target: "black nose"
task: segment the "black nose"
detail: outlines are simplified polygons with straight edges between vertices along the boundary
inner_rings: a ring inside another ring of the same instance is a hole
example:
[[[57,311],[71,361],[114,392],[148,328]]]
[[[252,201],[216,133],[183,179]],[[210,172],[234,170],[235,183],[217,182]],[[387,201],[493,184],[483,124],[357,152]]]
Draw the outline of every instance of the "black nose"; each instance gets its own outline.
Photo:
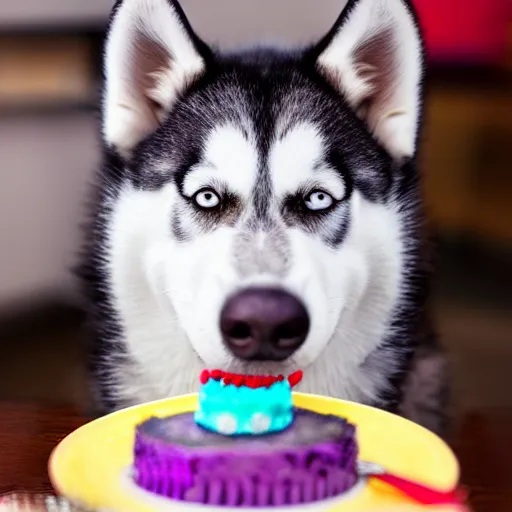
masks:
[[[220,326],[224,341],[231,352],[239,358],[253,360],[272,360],[277,361],[284,360],[299,348],[306,338],[309,328],[309,316],[303,304],[291,294],[279,289],[252,288],[243,290],[230,298],[226,303],[221,313]]]

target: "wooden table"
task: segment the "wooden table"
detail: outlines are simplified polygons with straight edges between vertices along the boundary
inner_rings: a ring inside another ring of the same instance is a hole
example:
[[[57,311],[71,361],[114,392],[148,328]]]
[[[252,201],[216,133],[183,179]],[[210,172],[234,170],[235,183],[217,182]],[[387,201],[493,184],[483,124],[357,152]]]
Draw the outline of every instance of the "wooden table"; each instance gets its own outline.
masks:
[[[0,404],[0,494],[12,492],[51,493],[52,489],[47,474],[47,461],[52,450],[60,440],[73,430],[86,422],[86,418],[69,408],[47,407],[29,404]],[[471,507],[474,512],[512,512],[512,410],[504,411],[486,411],[470,415],[462,420],[453,444],[461,463],[463,483],[471,488]]]
[[[52,488],[47,473],[47,463],[52,450],[66,435],[86,422],[85,418],[69,408],[61,407],[48,407],[29,404],[0,404],[0,494],[22,491],[34,493],[52,493]]]

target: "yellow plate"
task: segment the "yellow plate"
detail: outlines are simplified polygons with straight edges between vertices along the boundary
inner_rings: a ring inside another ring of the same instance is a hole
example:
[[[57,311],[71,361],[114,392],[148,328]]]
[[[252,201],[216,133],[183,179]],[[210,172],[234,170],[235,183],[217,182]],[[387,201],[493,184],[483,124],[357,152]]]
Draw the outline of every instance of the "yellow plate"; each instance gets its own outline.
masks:
[[[192,394],[125,409],[87,424],[65,438],[53,452],[49,466],[50,477],[57,492],[73,501],[85,504],[95,509],[125,512],[147,512],[157,510],[228,510],[212,507],[197,507],[153,496],[132,486],[127,472],[132,460],[132,451],[135,425],[154,415],[162,417],[195,410],[197,403],[197,394]],[[294,405],[322,413],[343,416],[357,425],[361,459],[381,464],[393,472],[443,490],[451,490],[458,484],[459,468],[456,458],[446,444],[433,434],[421,427],[400,417],[370,407],[320,396],[294,393]],[[361,482],[358,488],[345,497],[312,506],[293,507],[294,510],[341,510],[345,512],[356,512],[379,510],[412,510],[403,496],[384,485],[371,480]]]

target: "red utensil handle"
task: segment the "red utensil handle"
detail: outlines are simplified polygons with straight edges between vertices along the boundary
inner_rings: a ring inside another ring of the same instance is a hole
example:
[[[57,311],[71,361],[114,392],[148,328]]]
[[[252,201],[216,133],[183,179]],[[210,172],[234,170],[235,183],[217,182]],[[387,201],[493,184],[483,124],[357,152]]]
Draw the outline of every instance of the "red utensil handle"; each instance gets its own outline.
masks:
[[[431,488],[398,476],[386,474],[380,475],[373,475],[373,477],[392,486],[396,489],[402,492],[419,503],[427,505],[441,505],[456,504],[461,505],[465,503],[467,496],[466,492],[461,489],[456,489],[452,491],[445,492],[436,490]]]

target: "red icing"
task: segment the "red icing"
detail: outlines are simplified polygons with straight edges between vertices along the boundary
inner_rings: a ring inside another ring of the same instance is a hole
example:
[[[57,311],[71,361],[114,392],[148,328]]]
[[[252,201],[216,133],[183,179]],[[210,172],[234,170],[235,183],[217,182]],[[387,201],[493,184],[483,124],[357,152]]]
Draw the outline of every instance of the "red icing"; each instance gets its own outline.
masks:
[[[278,381],[273,377],[271,376],[268,376],[263,378],[263,382],[265,387],[269,387],[274,383]]]
[[[244,383],[244,376],[242,375],[234,375],[232,378],[232,383],[237,387],[239,387],[243,385]]]
[[[255,389],[258,387],[258,383],[255,376],[246,376],[245,379],[245,385],[250,388]]]
[[[257,388],[265,386],[264,385],[263,380],[263,376],[255,376],[255,380],[256,386]]]
[[[291,387],[293,387],[299,383],[302,379],[303,373],[300,369],[299,371],[295,372],[288,377],[288,381],[289,381]]]
[[[203,370],[200,375],[200,380],[201,384],[206,384],[210,377],[218,381],[222,379],[225,384],[232,384],[238,387],[245,386],[253,389],[261,387],[269,387],[276,382],[280,382],[284,380],[284,375],[274,376],[250,375],[235,374],[216,369],[211,371],[207,370]],[[287,379],[292,388],[302,380],[303,372],[299,370],[290,375]]]

